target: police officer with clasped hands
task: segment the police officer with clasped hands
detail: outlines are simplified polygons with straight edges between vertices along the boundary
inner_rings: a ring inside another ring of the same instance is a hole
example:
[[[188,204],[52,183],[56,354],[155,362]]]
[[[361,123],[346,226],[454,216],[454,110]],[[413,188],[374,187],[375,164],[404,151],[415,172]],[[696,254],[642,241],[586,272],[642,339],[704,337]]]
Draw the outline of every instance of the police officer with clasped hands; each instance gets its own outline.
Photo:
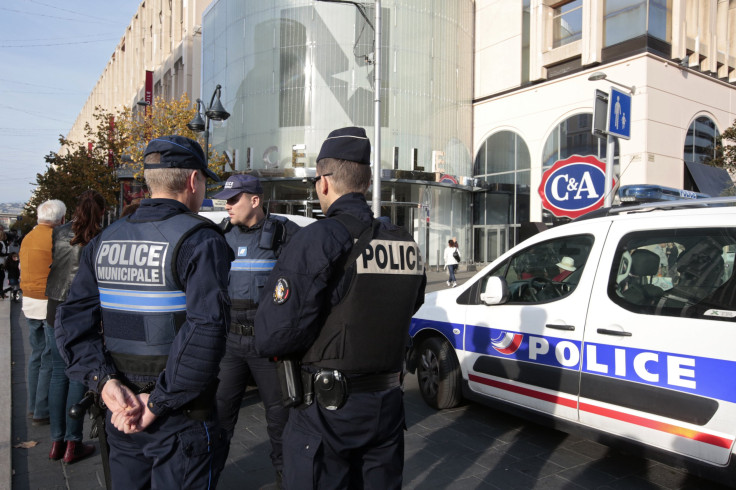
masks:
[[[283,248],[300,229],[298,225],[282,216],[266,215],[263,205],[263,189],[258,177],[245,174],[236,174],[228,178],[222,191],[212,197],[226,200],[226,209],[228,216],[221,226],[225,232],[226,239],[235,256],[230,269],[228,289],[232,305],[226,353],[220,364],[219,385],[217,393],[217,408],[221,425],[228,432],[228,447],[233,434],[241,404],[250,376],[255,380],[266,412],[267,430],[271,443],[271,459],[276,471],[276,486],[280,488],[283,464],[282,449],[282,433],[289,414],[288,409],[282,405],[282,397],[275,363],[257,354],[254,341],[254,319],[265,282]]]
[[[218,365],[224,353],[230,310],[226,283],[232,255],[219,227],[196,214],[205,196],[206,178],[218,179],[207,167],[204,153],[198,142],[179,136],[166,136],[151,140],[144,153],[144,174],[152,198],[143,200],[137,211],[111,225],[86,246],[67,300],[58,310],[55,328],[56,339],[70,378],[81,381],[99,394],[107,408],[106,427],[112,483],[114,489],[173,488],[206,488],[214,486],[226,437],[216,421],[214,404]]]
[[[321,207],[327,218],[306,226],[281,254],[268,280],[255,320],[255,341],[260,354],[277,357],[290,366],[285,368],[286,397],[294,403],[284,433],[284,482],[287,489],[322,488],[366,488],[399,489],[402,481],[405,421],[400,379],[411,317],[423,302],[426,277],[418,246],[404,229],[373,216],[364,196],[371,182],[370,143],[363,128],[349,127],[331,131],[318,156],[314,183]],[[297,378],[301,379],[299,386],[288,385]]]

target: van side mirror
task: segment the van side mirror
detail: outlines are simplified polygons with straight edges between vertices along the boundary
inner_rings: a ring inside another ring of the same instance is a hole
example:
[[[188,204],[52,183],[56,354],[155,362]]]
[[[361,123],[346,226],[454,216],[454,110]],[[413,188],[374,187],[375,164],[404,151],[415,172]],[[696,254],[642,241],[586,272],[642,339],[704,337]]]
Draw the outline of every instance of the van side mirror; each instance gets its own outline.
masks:
[[[508,301],[509,297],[509,292],[507,284],[504,278],[492,276],[487,279],[484,291],[481,293],[480,298],[486,305],[493,305],[502,304]]]

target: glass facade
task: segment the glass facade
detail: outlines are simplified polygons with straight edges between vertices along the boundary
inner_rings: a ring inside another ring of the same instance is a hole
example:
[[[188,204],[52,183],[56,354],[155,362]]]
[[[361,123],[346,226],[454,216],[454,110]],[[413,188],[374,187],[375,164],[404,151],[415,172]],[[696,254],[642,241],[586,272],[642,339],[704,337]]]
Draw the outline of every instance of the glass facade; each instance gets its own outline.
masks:
[[[605,0],[604,26],[604,46],[606,47],[647,34],[667,42],[671,42],[672,31],[672,0]]]
[[[275,182],[274,200],[284,200],[282,191],[290,196],[289,201],[309,200],[309,189],[300,179],[314,167],[319,148],[330,130],[346,126],[362,126],[374,140],[374,29],[375,13],[373,5],[305,0],[273,0],[267,1],[215,0],[203,15],[202,93],[206,99],[218,83],[222,85],[222,103],[232,115],[225,123],[212,125],[210,141],[217,150],[236,153],[235,171],[253,171]],[[422,220],[405,211],[417,203],[426,189],[422,181],[436,181],[436,175],[468,176],[472,168],[472,98],[474,7],[473,0],[384,0],[381,4],[381,135],[382,201],[390,202],[382,213],[399,219],[420,239]],[[469,223],[458,217],[461,211],[449,212],[430,217],[430,244],[444,240],[444,232]],[[437,201],[461,202],[461,183],[427,183]],[[293,157],[295,145],[304,156]],[[397,185],[404,179],[409,187]],[[294,180],[291,185],[278,179]]]

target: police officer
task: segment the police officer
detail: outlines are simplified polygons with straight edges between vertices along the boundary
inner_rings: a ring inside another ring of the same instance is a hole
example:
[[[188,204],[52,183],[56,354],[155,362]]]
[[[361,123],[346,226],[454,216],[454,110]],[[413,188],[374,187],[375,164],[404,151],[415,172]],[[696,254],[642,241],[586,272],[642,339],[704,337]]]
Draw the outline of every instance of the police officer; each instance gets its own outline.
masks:
[[[257,354],[254,342],[254,318],[265,282],[282,248],[301,227],[281,216],[266,215],[263,208],[263,190],[258,177],[238,173],[228,178],[222,191],[212,197],[226,200],[226,207],[229,217],[223,223],[226,239],[235,256],[230,269],[228,290],[231,301],[231,319],[225,355],[220,364],[219,385],[217,393],[217,408],[221,425],[228,432],[228,447],[236,424],[241,403],[250,375],[255,380],[266,411],[267,428],[272,448],[270,456],[276,472],[276,482],[280,485],[283,464],[282,449],[282,433],[288,417],[288,409],[283,406],[281,392],[274,362]]]
[[[215,387],[219,363],[224,353],[230,306],[227,294],[227,276],[232,255],[219,227],[196,214],[204,200],[206,177],[217,178],[207,167],[204,154],[198,142],[179,136],[166,136],[151,140],[144,153],[144,174],[152,198],[143,200],[136,212],[112,224],[86,246],[67,300],[58,310],[54,332],[70,378],[82,381],[92,390],[98,392],[107,408],[106,427],[112,483],[114,489],[171,488],[206,488],[218,478],[211,468],[218,468],[226,436],[215,420]]]
[[[406,231],[381,219],[375,221],[364,196],[371,182],[370,143],[363,128],[349,127],[331,131],[318,156],[314,183],[321,207],[327,218],[306,226],[279,258],[265,286],[272,291],[271,297],[264,296],[256,315],[256,345],[262,355],[285,357],[301,360],[303,404],[291,410],[284,434],[284,479],[286,488],[400,488],[402,482],[404,413],[400,380],[411,315],[423,304],[426,278],[418,247]]]

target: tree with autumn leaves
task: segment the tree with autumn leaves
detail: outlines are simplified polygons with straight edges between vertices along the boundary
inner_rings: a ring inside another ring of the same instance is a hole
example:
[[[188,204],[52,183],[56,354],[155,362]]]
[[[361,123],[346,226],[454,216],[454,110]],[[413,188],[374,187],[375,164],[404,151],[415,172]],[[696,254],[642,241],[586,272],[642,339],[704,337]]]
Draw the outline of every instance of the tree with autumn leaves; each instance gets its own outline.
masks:
[[[120,112],[117,118],[116,131],[123,136],[125,143],[125,154],[130,160],[129,164],[132,168],[137,179],[142,179],[143,161],[143,154],[149,140],[162,136],[171,135],[180,135],[196,140],[204,147],[204,136],[190,130],[186,125],[196,116],[196,108],[185,93],[178,99],[167,100],[157,97],[151,106],[135,110],[127,108]],[[225,158],[209,147],[209,168],[222,178],[225,168]]]
[[[17,225],[25,233],[36,225],[36,207],[48,199],[59,199],[67,205],[67,218],[71,217],[77,203],[77,198],[84,190],[95,189],[102,194],[111,210],[117,210],[121,184],[118,179],[118,170],[126,168],[138,182],[143,182],[143,153],[148,142],[156,137],[177,134],[197,140],[203,145],[203,136],[191,131],[186,125],[196,116],[196,111],[187,95],[183,94],[179,99],[169,100],[157,97],[151,106],[141,109],[125,108],[114,113],[97,106],[94,116],[95,126],[85,126],[85,142],[74,142],[60,136],[59,140],[61,149],[57,152],[51,152],[44,157],[47,164],[46,172],[36,175],[36,191],[26,206],[23,219]],[[209,148],[209,167],[222,178],[225,170],[225,158]]]

